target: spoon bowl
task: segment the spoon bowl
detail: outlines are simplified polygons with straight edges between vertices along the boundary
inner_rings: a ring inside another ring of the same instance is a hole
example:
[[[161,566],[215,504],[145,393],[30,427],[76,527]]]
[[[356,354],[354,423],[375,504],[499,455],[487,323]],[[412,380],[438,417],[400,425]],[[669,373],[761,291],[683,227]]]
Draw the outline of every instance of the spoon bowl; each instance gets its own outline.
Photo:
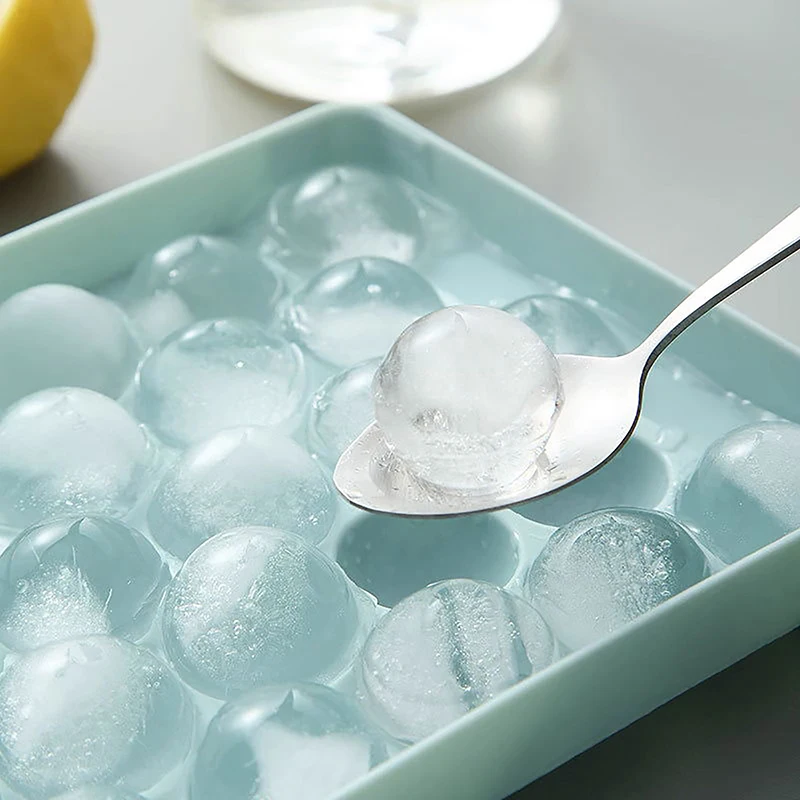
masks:
[[[592,474],[615,456],[632,435],[639,417],[646,378],[655,360],[678,335],[722,300],[800,249],[800,209],[796,210],[683,300],[639,347],[624,355],[615,357],[557,355],[561,373],[563,404],[543,453],[516,482],[499,488],[488,488],[485,492],[445,490],[416,478],[392,452],[376,422],[369,426],[342,455],[333,474],[336,487],[350,503],[366,510],[404,516],[438,517],[468,514],[500,509],[554,493]]]
[[[405,516],[439,517],[472,513],[503,508],[554,492],[590,474],[611,459],[633,433],[641,406],[641,385],[634,379],[642,372],[641,353],[634,352],[615,358],[566,355],[558,356],[564,401],[543,453],[529,471],[513,484],[490,493],[444,491],[416,479],[392,455],[377,424],[370,425],[339,459],[334,475],[334,482],[341,493],[354,505],[366,510]]]

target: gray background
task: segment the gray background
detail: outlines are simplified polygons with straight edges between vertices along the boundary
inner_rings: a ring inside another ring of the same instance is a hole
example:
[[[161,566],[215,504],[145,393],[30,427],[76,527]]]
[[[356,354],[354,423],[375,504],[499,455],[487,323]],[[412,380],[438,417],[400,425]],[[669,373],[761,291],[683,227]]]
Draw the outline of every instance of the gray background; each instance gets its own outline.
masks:
[[[794,0],[568,0],[563,27],[541,56],[492,86],[442,101],[403,109],[421,123],[530,186],[617,239],[695,284],[715,270],[800,202],[800,45],[800,1]],[[94,5],[99,38],[93,70],[46,157],[0,184],[0,234],[188,157],[303,108],[301,103],[264,94],[224,72],[205,56],[196,39],[187,0],[100,0]],[[800,635],[796,632],[693,690],[522,791],[515,800],[564,798],[800,798]],[[800,283],[797,257],[747,289],[735,304],[756,319],[800,345],[800,318],[794,309]]]

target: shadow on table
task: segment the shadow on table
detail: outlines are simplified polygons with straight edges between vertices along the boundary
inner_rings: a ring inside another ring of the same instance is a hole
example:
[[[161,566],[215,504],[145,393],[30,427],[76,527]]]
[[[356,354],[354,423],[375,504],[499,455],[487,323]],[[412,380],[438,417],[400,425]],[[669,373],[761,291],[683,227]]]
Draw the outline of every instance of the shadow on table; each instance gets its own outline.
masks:
[[[797,754],[800,735],[800,629],[775,642],[709,680],[513,795],[509,800],[557,800],[577,797],[616,800],[746,800],[797,800],[800,796],[800,759]]]
[[[49,149],[33,163],[0,180],[0,236],[29,224],[70,206],[86,198],[87,194],[78,176],[67,161],[56,152]]]

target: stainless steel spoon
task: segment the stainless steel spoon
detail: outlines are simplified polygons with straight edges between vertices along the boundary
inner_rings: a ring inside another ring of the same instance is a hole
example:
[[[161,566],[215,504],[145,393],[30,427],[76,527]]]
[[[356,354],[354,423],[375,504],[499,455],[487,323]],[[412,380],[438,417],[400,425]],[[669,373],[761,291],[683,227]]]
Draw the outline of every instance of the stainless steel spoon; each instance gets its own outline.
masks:
[[[688,296],[674,309],[642,344],[625,355],[614,357],[559,355],[564,402],[542,457],[514,485],[479,495],[440,490],[416,481],[391,453],[376,423],[371,424],[341,456],[334,473],[335,486],[350,503],[367,510],[406,516],[434,517],[460,515],[504,508],[558,491],[588,476],[612,459],[632,435],[640,414],[645,381],[654,361],[678,335],[725,298],[800,249],[800,207]]]

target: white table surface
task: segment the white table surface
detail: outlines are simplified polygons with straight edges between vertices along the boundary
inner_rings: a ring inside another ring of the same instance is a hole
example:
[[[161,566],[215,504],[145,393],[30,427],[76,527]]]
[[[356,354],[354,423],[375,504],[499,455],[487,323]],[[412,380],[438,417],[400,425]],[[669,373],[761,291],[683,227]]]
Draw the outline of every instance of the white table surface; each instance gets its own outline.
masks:
[[[421,107],[402,109],[421,123],[545,195],[612,236],[696,284],[800,203],[800,2],[796,0],[568,0],[564,26],[544,55],[489,87]],[[200,49],[186,0],[96,0],[98,47],[92,71],[46,157],[0,184],[0,234],[207,149],[301,109],[303,104],[262,93],[221,70]],[[620,800],[739,798],[774,800],[800,797],[800,634],[794,633],[691,691],[522,791],[516,800],[586,797]],[[747,289],[735,304],[759,321],[800,345],[800,315],[794,309],[800,290],[800,260],[797,256]]]

